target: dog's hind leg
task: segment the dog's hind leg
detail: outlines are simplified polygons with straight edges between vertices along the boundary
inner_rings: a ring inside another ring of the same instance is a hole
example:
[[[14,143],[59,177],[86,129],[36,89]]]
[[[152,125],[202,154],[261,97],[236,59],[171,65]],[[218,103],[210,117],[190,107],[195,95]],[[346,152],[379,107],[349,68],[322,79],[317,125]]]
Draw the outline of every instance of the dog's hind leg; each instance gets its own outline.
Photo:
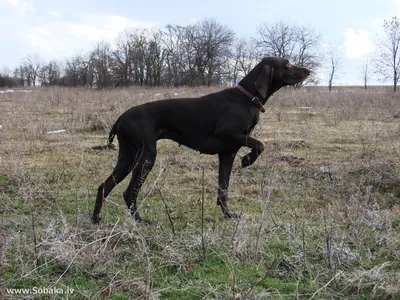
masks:
[[[227,218],[236,218],[240,215],[230,212],[227,203],[229,182],[234,159],[236,155],[238,150],[236,150],[229,153],[219,153],[219,177],[218,182],[219,180],[218,192],[217,205],[221,206],[222,211],[226,219]]]
[[[98,189],[96,201],[92,218],[93,223],[98,223],[100,220],[100,214],[104,199],[107,197],[114,187],[122,181],[129,173],[132,170],[133,160],[132,154],[128,146],[123,139],[119,138],[119,154],[118,161],[111,175],[100,185]]]
[[[126,203],[132,214],[138,222],[141,222],[149,224],[152,222],[145,220],[144,221],[141,217],[139,213],[139,208],[137,205],[137,197],[141,187],[145,180],[146,180],[147,176],[152,169],[154,165],[156,157],[156,141],[150,145],[144,146],[138,155],[138,158],[133,171],[132,172],[132,177],[128,186],[124,194],[124,199]]]

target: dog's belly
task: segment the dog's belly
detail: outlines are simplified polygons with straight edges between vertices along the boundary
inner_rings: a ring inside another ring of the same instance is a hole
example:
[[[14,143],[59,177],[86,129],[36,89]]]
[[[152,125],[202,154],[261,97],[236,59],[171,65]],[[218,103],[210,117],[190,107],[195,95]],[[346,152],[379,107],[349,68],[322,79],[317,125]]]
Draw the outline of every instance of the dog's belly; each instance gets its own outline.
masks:
[[[205,135],[195,137],[191,135],[178,134],[178,133],[171,131],[165,131],[160,134],[159,135],[158,139],[168,139],[173,140],[181,145],[184,145],[201,153],[208,154],[215,154],[228,151],[231,149],[238,148],[234,144],[224,141],[213,136],[209,136]]]
[[[200,137],[191,139],[187,139],[185,144],[184,145],[195,150],[199,151],[200,153],[209,154],[215,154],[228,151],[229,150],[235,148],[233,144],[227,142],[216,138],[214,137],[206,136],[202,136],[204,137]]]

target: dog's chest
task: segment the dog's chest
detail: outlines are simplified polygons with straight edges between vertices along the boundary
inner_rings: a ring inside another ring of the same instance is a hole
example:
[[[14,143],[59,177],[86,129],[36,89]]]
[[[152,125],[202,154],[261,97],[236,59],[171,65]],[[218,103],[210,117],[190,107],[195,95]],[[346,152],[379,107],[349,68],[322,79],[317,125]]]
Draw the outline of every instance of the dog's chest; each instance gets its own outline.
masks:
[[[250,134],[259,121],[259,113],[255,113],[252,117],[251,120],[250,124],[249,124],[247,129]]]

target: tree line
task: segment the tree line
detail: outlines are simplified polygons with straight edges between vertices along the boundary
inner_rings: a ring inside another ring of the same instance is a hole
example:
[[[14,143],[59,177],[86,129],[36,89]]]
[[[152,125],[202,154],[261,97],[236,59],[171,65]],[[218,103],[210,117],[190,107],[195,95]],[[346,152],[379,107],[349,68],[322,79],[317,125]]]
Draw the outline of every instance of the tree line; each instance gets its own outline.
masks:
[[[104,41],[97,43],[90,51],[68,58],[65,62],[53,61],[44,62],[38,55],[28,55],[13,71],[5,69],[0,75],[0,87],[10,86],[53,86],[57,85],[74,87],[103,88],[117,86],[192,86],[221,84],[232,85],[252,69],[263,56],[275,56],[288,58],[293,63],[317,70],[324,61],[329,68],[329,88],[330,88],[342,60],[343,50],[331,46],[323,52],[321,48],[321,35],[310,27],[294,25],[283,21],[272,23],[265,23],[259,26],[256,36],[248,39],[238,38],[232,29],[213,20],[205,20],[198,23],[184,26],[176,25],[168,25],[161,29],[126,29],[122,31],[114,45]],[[396,87],[400,72],[399,71],[398,47],[400,43],[400,21],[395,17],[390,21],[384,21],[384,34],[380,38],[377,47],[381,52],[382,61],[377,69],[386,81],[393,73],[394,87]],[[367,61],[363,69],[363,79],[366,88],[370,75]],[[315,71],[306,83],[318,84],[318,79]],[[392,57],[388,62],[387,57]]]
[[[0,78],[0,86],[11,86],[15,85],[26,86],[52,86],[56,85],[76,87],[102,88],[116,86],[192,86],[222,84],[233,84],[256,64],[260,58],[266,55],[283,56],[290,58],[296,63],[311,67],[319,66],[318,50],[320,37],[314,30],[300,27],[282,22],[270,25],[265,24],[260,27],[258,37],[245,40],[236,37],[235,33],[228,27],[213,20],[206,20],[186,26],[174,25],[168,25],[161,29],[126,29],[121,32],[114,46],[104,41],[98,43],[90,50],[82,54],[69,58],[64,62],[53,61],[45,62],[40,59],[38,55],[30,55],[22,60],[21,64],[12,71],[5,71]]]

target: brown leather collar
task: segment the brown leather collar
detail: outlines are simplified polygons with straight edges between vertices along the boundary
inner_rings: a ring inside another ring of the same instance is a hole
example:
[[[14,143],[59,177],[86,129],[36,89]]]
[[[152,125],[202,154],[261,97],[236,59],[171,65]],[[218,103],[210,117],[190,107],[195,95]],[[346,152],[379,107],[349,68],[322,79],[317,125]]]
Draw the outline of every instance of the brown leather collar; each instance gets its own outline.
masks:
[[[238,84],[236,86],[237,90],[238,89],[248,97],[250,98],[252,102],[253,102],[260,112],[264,113],[265,111],[265,110],[260,102],[258,97],[254,96],[249,92]]]

